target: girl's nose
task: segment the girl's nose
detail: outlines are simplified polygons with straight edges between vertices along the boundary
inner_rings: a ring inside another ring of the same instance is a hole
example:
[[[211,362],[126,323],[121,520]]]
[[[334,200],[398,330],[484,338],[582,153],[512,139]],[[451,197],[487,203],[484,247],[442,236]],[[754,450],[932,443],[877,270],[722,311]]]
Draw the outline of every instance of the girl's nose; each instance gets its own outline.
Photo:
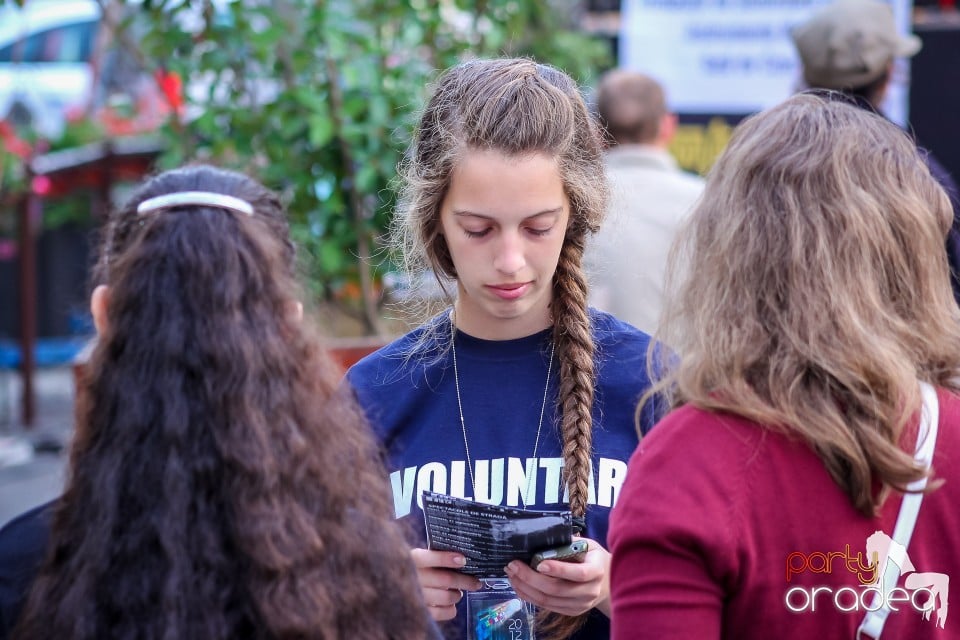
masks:
[[[525,264],[525,260],[522,240],[518,233],[504,233],[499,244],[495,258],[494,265],[497,270],[502,273],[508,275],[514,274],[521,270]]]

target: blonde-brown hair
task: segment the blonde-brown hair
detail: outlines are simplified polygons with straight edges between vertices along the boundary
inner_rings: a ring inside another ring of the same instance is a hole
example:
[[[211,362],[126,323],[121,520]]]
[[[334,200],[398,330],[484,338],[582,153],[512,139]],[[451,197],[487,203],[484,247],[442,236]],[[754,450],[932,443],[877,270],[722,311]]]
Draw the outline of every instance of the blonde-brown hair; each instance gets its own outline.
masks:
[[[706,189],[672,253],[668,279],[668,297],[657,338],[679,354],[675,361],[651,350],[651,368],[662,378],[651,392],[664,391],[671,406],[690,403],[709,410],[737,413],[772,429],[795,433],[810,443],[857,510],[872,515],[884,498],[871,490],[874,479],[898,490],[924,473],[898,445],[898,437],[920,407],[918,380],[956,389],[955,375],[960,367],[960,314],[952,296],[943,242],[952,218],[950,203],[905,133],[879,116],[849,104],[835,94],[798,95],[741,123],[708,177]]]
[[[590,465],[594,381],[594,348],[587,308],[587,286],[581,263],[587,234],[596,232],[606,207],[608,193],[603,170],[601,136],[574,81],[558,69],[524,59],[469,60],[446,71],[439,79],[421,117],[415,139],[403,172],[406,183],[395,224],[395,237],[401,248],[408,271],[416,276],[430,269],[440,277],[457,278],[445,239],[440,233],[440,210],[456,163],[467,150],[495,150],[512,157],[540,152],[555,158],[570,206],[571,214],[553,283],[552,315],[554,344],[560,365],[560,396],[565,480],[569,490],[571,510],[576,517],[586,514]],[[568,618],[554,631],[559,635],[567,635],[580,623]]]

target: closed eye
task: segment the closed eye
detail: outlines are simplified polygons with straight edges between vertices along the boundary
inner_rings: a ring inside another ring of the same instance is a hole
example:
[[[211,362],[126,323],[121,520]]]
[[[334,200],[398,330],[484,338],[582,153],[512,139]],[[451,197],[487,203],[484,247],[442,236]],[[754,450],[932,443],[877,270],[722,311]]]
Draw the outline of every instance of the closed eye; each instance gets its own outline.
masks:
[[[464,228],[463,231],[465,235],[469,238],[481,238],[485,236],[490,232],[491,228],[489,227],[480,230],[472,230]]]
[[[546,228],[542,228],[528,227],[528,232],[532,235],[540,237],[540,236],[544,236],[548,234],[553,230],[553,226],[551,226]]]

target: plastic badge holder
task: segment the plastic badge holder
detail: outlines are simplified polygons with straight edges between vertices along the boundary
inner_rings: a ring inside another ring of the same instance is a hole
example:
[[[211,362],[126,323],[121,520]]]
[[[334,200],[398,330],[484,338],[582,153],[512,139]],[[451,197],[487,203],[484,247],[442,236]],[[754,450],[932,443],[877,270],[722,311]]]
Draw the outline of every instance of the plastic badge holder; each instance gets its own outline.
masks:
[[[467,640],[535,640],[534,623],[535,610],[533,606],[522,601],[512,589],[507,579],[485,579],[481,590],[467,593]]]

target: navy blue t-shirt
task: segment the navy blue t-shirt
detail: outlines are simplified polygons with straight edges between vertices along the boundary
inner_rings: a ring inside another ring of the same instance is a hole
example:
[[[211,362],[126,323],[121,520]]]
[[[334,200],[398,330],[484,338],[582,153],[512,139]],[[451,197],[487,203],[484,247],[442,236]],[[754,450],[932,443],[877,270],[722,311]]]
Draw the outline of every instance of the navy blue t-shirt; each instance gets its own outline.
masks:
[[[8,522],[0,531],[0,640],[7,638],[18,620],[30,589],[44,561],[49,538],[54,502],[49,502],[24,513]]]
[[[568,509],[563,482],[558,399],[558,359],[553,362],[539,442],[537,438],[551,347],[552,329],[514,340],[494,341],[479,339],[457,331],[455,345],[464,430],[461,425],[450,340],[450,315],[445,313],[357,363],[347,372],[347,378],[385,449],[397,516],[406,519],[425,541],[420,495],[427,490],[498,505],[545,510]],[[639,398],[650,385],[645,366],[649,336],[603,312],[590,310],[594,338],[596,383],[593,411],[593,465],[585,536],[606,546],[609,513],[618,496],[626,474],[627,462],[638,443],[634,416]],[[576,638],[608,638],[610,629],[606,617],[597,611]],[[645,432],[654,422],[652,407],[647,406],[641,416],[641,427]],[[463,604],[457,608],[461,637],[466,637]],[[467,447],[476,485],[475,493],[467,465]],[[535,498],[527,504],[523,498],[529,494]]]

